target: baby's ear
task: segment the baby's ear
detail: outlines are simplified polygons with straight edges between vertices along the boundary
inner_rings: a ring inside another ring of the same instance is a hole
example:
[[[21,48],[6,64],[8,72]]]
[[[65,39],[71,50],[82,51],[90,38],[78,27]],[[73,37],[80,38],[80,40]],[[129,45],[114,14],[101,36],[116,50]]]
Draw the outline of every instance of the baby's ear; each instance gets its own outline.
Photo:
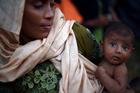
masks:
[[[136,48],[132,47],[132,52],[136,50],[134,49]]]
[[[103,41],[101,39],[100,43],[100,47],[102,50],[103,46]]]
[[[100,46],[100,52],[103,56],[103,43],[104,43],[101,39],[100,43],[99,48]]]
[[[135,52],[135,48],[133,46],[131,49],[131,53],[130,54],[134,52]]]

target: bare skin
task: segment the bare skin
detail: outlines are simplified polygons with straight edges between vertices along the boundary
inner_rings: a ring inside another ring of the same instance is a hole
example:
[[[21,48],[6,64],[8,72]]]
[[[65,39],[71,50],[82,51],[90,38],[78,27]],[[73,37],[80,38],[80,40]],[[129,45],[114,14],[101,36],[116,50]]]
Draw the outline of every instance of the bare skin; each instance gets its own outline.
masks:
[[[134,91],[132,90],[126,89],[128,88],[127,79],[127,72],[128,74],[127,68],[125,64],[125,63],[129,57],[133,49],[132,46],[131,42],[128,41],[131,41],[129,37],[127,37],[125,38],[120,36],[113,32],[109,32],[109,33],[103,42],[102,41],[101,47],[103,51],[103,55],[104,55],[103,59],[96,71],[96,76],[105,87],[105,88],[107,91],[107,93],[134,93]]]
[[[21,35],[20,33],[21,37],[20,38],[22,43],[26,43],[33,40],[37,39],[41,39],[47,37],[51,29],[53,23],[54,13],[55,8],[54,5],[54,0],[26,0],[26,2],[24,12],[22,26],[21,31]]]

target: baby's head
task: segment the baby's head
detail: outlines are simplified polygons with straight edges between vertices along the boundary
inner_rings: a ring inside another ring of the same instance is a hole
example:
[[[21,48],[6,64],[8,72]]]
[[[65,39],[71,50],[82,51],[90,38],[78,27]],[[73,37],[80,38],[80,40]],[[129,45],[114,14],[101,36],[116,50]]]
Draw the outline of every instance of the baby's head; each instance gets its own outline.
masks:
[[[119,64],[123,62],[126,62],[130,55],[133,49],[134,34],[133,33],[129,27],[128,27],[124,24],[120,22],[112,22],[108,24],[105,28],[103,34],[103,40],[101,44],[101,49],[102,47],[104,59],[108,62],[110,62],[112,64]]]
[[[129,37],[132,42],[133,45],[134,38],[134,34],[132,30],[126,25],[121,22],[110,22],[109,24],[104,27],[103,38],[103,39],[107,37],[108,37],[108,36],[110,32],[115,33],[117,34],[115,35],[118,35],[125,38],[125,37]]]

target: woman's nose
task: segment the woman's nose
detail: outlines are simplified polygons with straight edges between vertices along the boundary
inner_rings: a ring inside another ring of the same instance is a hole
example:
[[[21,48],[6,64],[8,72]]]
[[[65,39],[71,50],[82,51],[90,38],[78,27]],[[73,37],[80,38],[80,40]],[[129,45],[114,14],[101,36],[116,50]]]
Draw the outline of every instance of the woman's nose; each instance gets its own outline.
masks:
[[[53,9],[49,6],[48,6],[45,11],[44,14],[44,18],[47,19],[52,19],[54,15],[54,13]]]

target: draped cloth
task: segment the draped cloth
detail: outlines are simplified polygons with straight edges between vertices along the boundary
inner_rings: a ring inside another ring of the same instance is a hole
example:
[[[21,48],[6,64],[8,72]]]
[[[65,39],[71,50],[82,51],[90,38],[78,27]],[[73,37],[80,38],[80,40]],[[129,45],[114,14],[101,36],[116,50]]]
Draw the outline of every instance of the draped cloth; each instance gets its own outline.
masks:
[[[59,93],[101,93],[103,88],[99,82],[95,77],[94,73],[95,73],[97,67],[87,59],[85,57],[78,53],[78,50],[76,40],[72,27],[74,23],[74,21],[67,21],[65,20],[63,15],[59,9],[56,9],[55,13],[54,22],[51,30],[47,38],[45,38],[41,40],[35,40],[28,43],[22,46],[18,44],[18,40],[19,34],[18,35],[16,30],[16,33],[7,31],[1,27],[0,32],[0,38],[1,42],[0,49],[1,54],[0,55],[0,81],[3,82],[8,82],[13,81],[18,78],[32,70],[36,65],[45,61],[46,60],[50,60],[62,75],[62,77],[59,83]],[[23,0],[18,0],[21,1],[25,1]]]

